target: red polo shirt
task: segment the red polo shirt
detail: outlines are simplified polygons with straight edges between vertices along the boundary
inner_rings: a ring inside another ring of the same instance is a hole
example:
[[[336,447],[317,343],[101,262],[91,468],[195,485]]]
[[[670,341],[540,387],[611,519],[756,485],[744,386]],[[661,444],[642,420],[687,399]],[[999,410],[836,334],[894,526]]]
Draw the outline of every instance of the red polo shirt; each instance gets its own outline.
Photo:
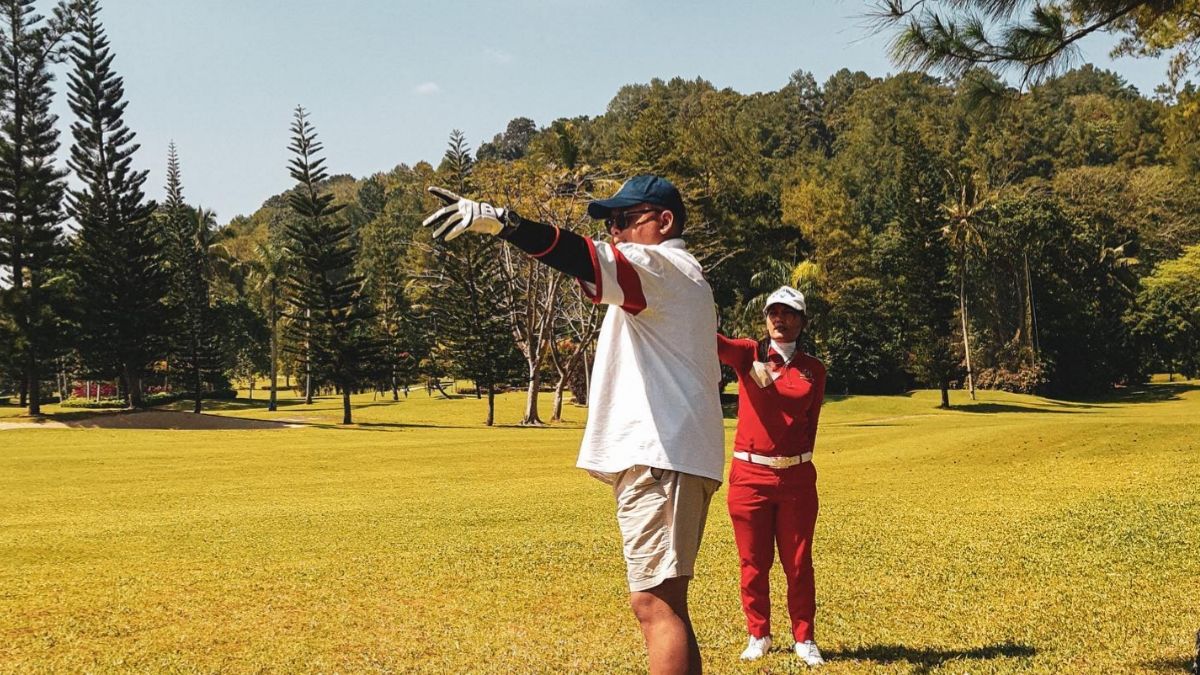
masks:
[[[768,358],[774,360],[780,370],[779,377],[765,387],[760,387],[749,374],[758,352],[758,343],[749,339],[731,339],[718,334],[718,354],[721,362],[736,371],[739,387],[739,413],[734,449],[769,456],[788,456],[799,455],[813,450],[820,410],[823,399],[827,371],[820,361],[809,355],[797,350],[790,362],[784,363],[781,355],[768,347]]]

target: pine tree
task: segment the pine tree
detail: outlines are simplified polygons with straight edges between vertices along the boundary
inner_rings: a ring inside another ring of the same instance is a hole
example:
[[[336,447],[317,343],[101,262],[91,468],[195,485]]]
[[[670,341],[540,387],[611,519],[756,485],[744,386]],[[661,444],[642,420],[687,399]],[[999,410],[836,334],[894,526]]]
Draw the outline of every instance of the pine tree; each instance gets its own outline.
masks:
[[[132,156],[139,147],[122,118],[126,106],[122,81],[112,70],[113,55],[98,17],[100,9],[96,0],[80,0],[79,28],[70,51],[74,67],[69,79],[69,104],[77,118],[71,129],[74,139],[68,163],[83,187],[69,192],[68,207],[79,227],[73,265],[80,297],[82,332],[80,347],[82,359],[93,371],[120,377],[130,406],[142,406],[143,374],[164,352],[166,317],[164,301],[169,283],[151,216],[156,204],[147,201],[141,189],[148,172],[132,170]]]
[[[509,309],[504,305],[508,295],[497,287],[504,275],[500,261],[502,242],[492,237],[461,237],[450,246],[440,245],[436,247],[430,286],[434,297],[429,312],[437,341],[452,361],[452,372],[475,382],[478,397],[485,389],[488,395],[488,410],[485,425],[494,425],[494,403],[497,384],[519,378],[523,364],[511,336],[508,323]],[[470,193],[472,164],[470,152],[462,132],[456,129],[451,133],[440,169],[446,176],[446,183],[461,195]],[[438,331],[438,326],[454,326],[454,330]]]
[[[351,424],[350,394],[369,371],[376,351],[376,342],[372,334],[372,311],[363,290],[363,278],[355,273],[355,234],[350,223],[334,217],[343,206],[333,204],[333,195],[319,192],[320,184],[327,179],[323,158],[319,157],[322,148],[303,108],[297,106],[292,131],[290,174],[298,183],[289,197],[289,206],[300,217],[288,226],[288,248],[296,262],[286,281],[293,326],[304,332],[295,336],[299,343],[307,342],[306,367],[324,373],[343,392],[344,424]]]
[[[69,31],[70,17],[66,5],[59,5],[49,20],[34,11],[33,0],[5,0],[0,6],[0,93],[0,267],[7,267],[8,287],[3,289],[1,306],[8,312],[15,339],[10,357],[16,361],[20,373],[22,398],[27,397],[30,415],[40,414],[40,386],[45,365],[55,357],[62,332],[65,286],[61,279],[65,251],[61,227],[61,207],[65,173],[54,166],[54,157],[58,147],[57,117],[49,112],[52,99],[50,64],[59,58],[60,44]]]
[[[173,349],[176,359],[190,374],[188,387],[194,401],[193,412],[201,412],[205,375],[212,368],[216,350],[210,292],[212,271],[209,256],[212,236],[211,219],[206,212],[192,209],[185,204],[176,147],[172,142],[168,149],[167,197],[162,207],[161,227],[165,252],[171,275],[170,305],[172,309]]]
[[[398,400],[402,376],[406,376],[406,365],[413,364],[413,354],[422,351],[419,338],[422,331],[412,303],[409,287],[419,265],[405,264],[410,251],[414,216],[408,216],[401,210],[404,206],[398,203],[385,210],[382,206],[374,211],[379,214],[362,227],[358,267],[365,278],[367,291],[377,314],[378,331],[382,341],[383,363],[393,400]],[[417,214],[421,212],[418,195],[411,208],[411,213]],[[363,202],[362,190],[358,201]]]
[[[496,389],[499,384],[520,380],[524,372],[524,362],[513,341],[509,327],[509,310],[505,304],[507,296],[495,287],[503,276],[499,247],[502,243],[496,239],[473,237],[466,241],[455,241],[453,247],[446,247],[438,264],[437,280],[431,285],[437,300],[431,312],[442,326],[455,326],[453,330],[436,337],[453,362],[452,372],[475,383],[478,397],[485,391],[488,398],[487,427],[494,424]]]
[[[470,173],[473,167],[473,162],[468,144],[464,133],[458,129],[453,129],[449,137],[448,148],[444,155],[442,164],[439,170],[447,172],[456,179],[458,183],[455,188],[461,191],[465,191]]]

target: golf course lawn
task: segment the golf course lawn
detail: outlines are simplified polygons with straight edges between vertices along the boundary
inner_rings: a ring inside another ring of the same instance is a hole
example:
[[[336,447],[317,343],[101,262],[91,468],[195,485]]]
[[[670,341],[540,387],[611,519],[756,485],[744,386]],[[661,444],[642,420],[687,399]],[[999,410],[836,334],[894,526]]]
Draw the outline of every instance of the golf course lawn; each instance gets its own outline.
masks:
[[[640,634],[629,609],[611,495],[603,485],[573,467],[586,409],[567,405],[563,421],[541,429],[516,428],[524,400],[519,392],[499,397],[496,429],[483,426],[485,400],[428,397],[423,389],[400,402],[356,396],[355,427],[340,429],[340,398],[322,398],[310,407],[288,400],[273,414],[257,399],[212,404],[223,428],[188,429],[188,413],[144,413],[100,418],[47,405],[52,425],[0,429],[0,672],[362,672],[494,673],[637,672],[645,667]],[[831,672],[1185,672],[1200,623],[1200,383],[1159,383],[1093,403],[1065,402],[994,392],[952,392],[952,410],[938,410],[936,391],[905,396],[831,398],[824,409],[816,454],[821,504],[815,549],[818,596],[817,636]],[[738,566],[722,489],[715,498],[692,589],[692,613],[708,673],[802,672],[790,648],[781,575],[773,577],[776,648],[754,665],[737,661],[746,637],[737,592]],[[11,405],[0,409],[0,424],[28,423]],[[142,418],[170,430],[111,423]],[[238,420],[285,419],[278,428]]]

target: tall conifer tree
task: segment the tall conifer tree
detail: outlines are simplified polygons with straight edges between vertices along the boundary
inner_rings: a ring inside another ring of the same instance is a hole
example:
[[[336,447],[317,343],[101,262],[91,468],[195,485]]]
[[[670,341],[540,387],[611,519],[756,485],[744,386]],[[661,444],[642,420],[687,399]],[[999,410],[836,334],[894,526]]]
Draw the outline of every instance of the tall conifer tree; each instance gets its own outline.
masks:
[[[363,379],[377,350],[377,342],[371,334],[373,313],[363,289],[363,277],[355,273],[356,242],[351,222],[334,217],[343,206],[333,204],[333,195],[320,192],[319,187],[327,178],[321,146],[303,108],[297,107],[292,128],[293,138],[290,148],[295,156],[290,161],[290,174],[298,182],[289,199],[290,207],[300,217],[288,225],[288,247],[296,262],[286,281],[293,325],[304,331],[297,339],[307,341],[307,367],[319,369],[342,391],[344,411],[343,424],[351,424],[350,393]]]
[[[185,204],[176,147],[171,143],[168,150],[167,197],[162,207],[161,225],[165,251],[171,274],[170,301],[174,329],[172,333],[173,351],[177,361],[188,371],[188,387],[193,396],[193,413],[201,412],[205,373],[212,369],[216,350],[210,293],[212,271],[209,256],[212,234],[205,212],[192,209]]]
[[[83,187],[68,194],[69,209],[79,226],[73,271],[77,274],[82,314],[81,352],[86,364],[94,371],[120,377],[130,406],[142,406],[143,374],[164,353],[166,316],[167,272],[163,265],[153,220],[154,203],[147,201],[141,189],[148,172],[132,170],[132,156],[139,146],[123,120],[125,103],[122,79],[112,70],[113,55],[98,16],[100,9],[96,0],[81,0],[78,27],[70,52],[74,67],[69,79],[69,104],[77,119],[72,126],[73,141],[69,163]]]
[[[436,244],[431,287],[435,301],[430,304],[429,318],[441,351],[453,358],[453,372],[475,381],[477,396],[487,391],[488,407],[485,425],[494,425],[496,387],[503,382],[519,379],[523,364],[509,331],[508,295],[499,287],[504,277],[500,262],[502,242],[492,238],[467,237],[458,239],[452,246]],[[440,169],[453,189],[463,195],[472,194],[471,173],[473,165],[464,134],[455,128],[451,133]],[[455,326],[443,335],[437,326]]]
[[[20,391],[32,414],[40,414],[40,385],[45,365],[55,356],[61,333],[64,285],[61,281],[64,247],[61,228],[61,205],[65,173],[54,166],[54,156],[58,148],[57,117],[49,112],[53,94],[49,66],[59,55],[61,42],[70,30],[70,16],[66,5],[59,5],[49,20],[35,12],[32,0],[5,0],[0,3],[0,125],[0,267],[6,268],[8,287],[3,288],[0,305],[9,313],[14,342],[9,357],[14,359],[21,379]]]

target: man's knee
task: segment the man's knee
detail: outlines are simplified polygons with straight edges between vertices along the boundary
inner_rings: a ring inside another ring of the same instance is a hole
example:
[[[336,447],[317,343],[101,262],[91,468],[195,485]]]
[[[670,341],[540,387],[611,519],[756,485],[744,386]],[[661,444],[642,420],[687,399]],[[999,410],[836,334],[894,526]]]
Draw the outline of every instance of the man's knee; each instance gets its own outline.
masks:
[[[667,618],[685,618],[687,614],[687,599],[688,577],[680,577],[667,580],[655,587],[642,591],[631,592],[630,605],[633,612],[642,624],[652,623]]]
[[[648,592],[640,592],[632,592],[630,596],[630,607],[638,621],[643,624],[653,623],[661,613],[662,609],[662,601]]]

